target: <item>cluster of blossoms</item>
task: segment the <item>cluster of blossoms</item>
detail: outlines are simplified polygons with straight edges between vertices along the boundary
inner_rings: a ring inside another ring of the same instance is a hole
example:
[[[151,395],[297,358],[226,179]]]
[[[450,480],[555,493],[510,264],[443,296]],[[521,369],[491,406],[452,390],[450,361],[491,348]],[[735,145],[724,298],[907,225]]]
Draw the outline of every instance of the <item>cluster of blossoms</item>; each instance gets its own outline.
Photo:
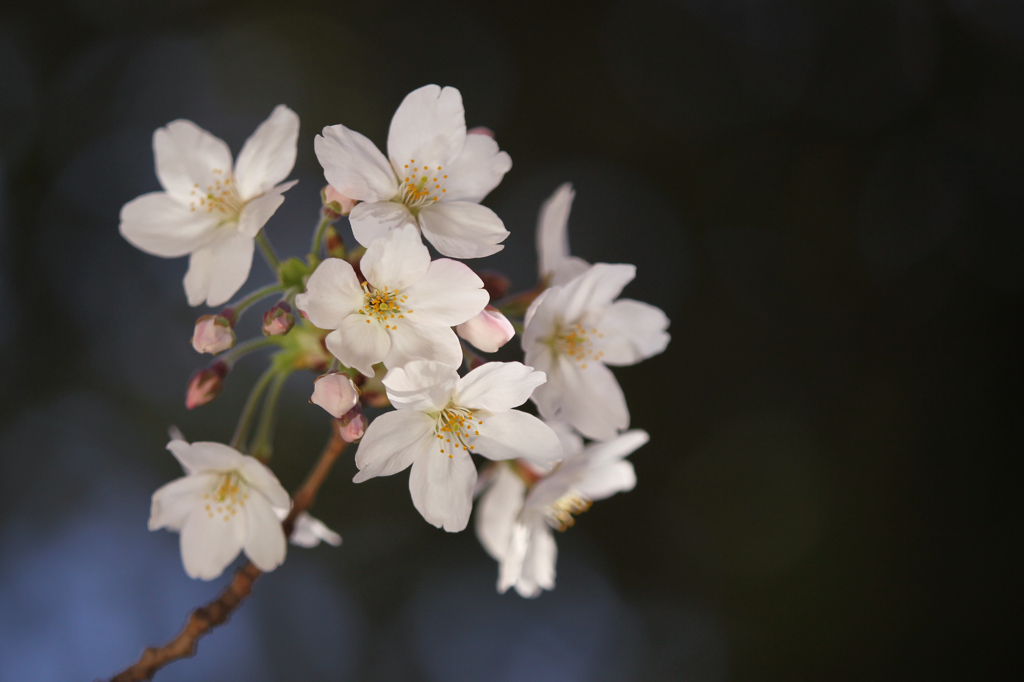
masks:
[[[296,370],[316,373],[310,402],[330,413],[334,438],[356,443],[357,483],[408,469],[412,503],[427,522],[452,533],[466,529],[477,497],[476,530],[482,545],[499,563],[498,589],[533,597],[554,587],[556,552],[553,530],[566,530],[591,503],[635,486],[634,469],[624,458],[648,441],[646,432],[630,429],[627,403],[610,366],[630,365],[662,352],[669,342],[667,316],[655,307],[618,296],[635,275],[634,265],[588,263],[569,254],[567,227],[574,190],[563,184],[541,208],[537,234],[539,281],[531,290],[508,296],[508,280],[460,262],[495,254],[508,233],[499,217],[480,203],[511,168],[511,160],[485,128],[467,130],[460,91],[429,84],[408,94],[391,120],[386,156],[368,138],[341,125],[326,127],[313,144],[327,181],[310,252],[305,258],[279,259],[263,229],[296,181],[285,182],[294,167],[299,126],[297,114],[280,104],[245,143],[235,162],[226,144],[190,121],[177,120],[153,133],[156,173],[163,190],[140,196],[122,207],[120,232],[131,244],[155,256],[191,258],[183,284],[190,305],[222,306],[246,283],[257,245],[278,279],[197,321],[192,341],[195,350],[217,356],[191,378],[185,401],[190,409],[214,400],[236,361],[258,348],[274,348],[269,366],[254,386],[230,443],[188,442],[176,432],[168,446],[186,474],[154,492],[149,527],[179,532],[184,569],[192,578],[214,579],[242,552],[263,572],[283,563],[288,545],[340,544],[341,537],[297,507],[269,468],[277,402],[286,378]],[[248,308],[273,297],[263,316],[263,336],[236,344],[235,325]],[[520,333],[525,362],[488,362],[481,354],[496,351]],[[358,248],[347,250],[333,224],[347,214]],[[519,408],[533,401],[540,418]],[[443,257],[433,259],[424,239]]]

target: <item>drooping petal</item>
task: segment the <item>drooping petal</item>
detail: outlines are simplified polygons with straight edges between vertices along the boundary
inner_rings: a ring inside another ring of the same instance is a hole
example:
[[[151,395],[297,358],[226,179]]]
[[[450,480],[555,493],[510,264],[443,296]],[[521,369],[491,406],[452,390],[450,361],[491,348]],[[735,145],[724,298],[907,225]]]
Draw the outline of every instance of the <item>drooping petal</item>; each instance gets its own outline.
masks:
[[[349,218],[354,237],[362,246],[369,247],[376,240],[385,236],[391,231],[406,225],[416,225],[416,220],[404,204],[385,200],[373,202],[364,202],[356,205],[349,214]]]
[[[507,550],[500,561],[497,588],[499,593],[504,594],[509,588],[518,583],[522,574],[523,565],[529,546],[531,532],[529,527],[523,523],[518,522],[513,526]],[[536,596],[531,593],[523,596]]]
[[[569,324],[577,323],[587,312],[600,311],[612,303],[626,285],[634,279],[636,270],[635,265],[596,263],[586,272],[567,284],[560,296],[559,305],[564,321]]]
[[[412,361],[401,367],[397,367],[389,371],[383,380],[389,399],[396,408],[418,410],[422,412],[435,412],[444,408],[448,403],[459,380],[459,375],[453,367],[443,363],[428,361]]]
[[[515,522],[523,506],[526,487],[522,479],[507,466],[499,464],[497,473],[490,485],[481,496],[476,506],[476,514],[475,527],[477,536],[485,550],[496,560],[502,560],[508,551]]]
[[[323,261],[312,274],[307,282],[307,291],[295,297],[296,305],[314,325],[322,329],[337,329],[345,318],[359,310],[363,306],[365,296],[353,267],[346,260],[330,258]]]
[[[563,183],[542,205],[539,213],[536,237],[536,246],[539,258],[539,273],[541,277],[551,276],[558,265],[570,256],[570,250],[568,236],[568,220],[575,192],[571,183]]]
[[[256,458],[249,456],[243,456],[243,460],[238,470],[249,486],[263,495],[273,507],[285,509],[291,509],[291,498],[270,469]]]
[[[541,522],[537,522],[533,526],[527,551],[524,559],[520,579],[514,586],[521,597],[532,598],[539,596],[541,590],[552,590],[555,586],[555,569],[557,557],[557,548],[551,528]]]
[[[164,528],[174,531],[179,531],[191,513],[201,507],[200,501],[203,495],[215,487],[218,477],[216,473],[200,473],[179,478],[166,484],[153,493],[148,528],[152,531]]]
[[[408,297],[408,307],[414,310],[417,322],[434,324],[452,327],[467,321],[482,311],[489,301],[489,295],[483,288],[483,281],[465,264],[449,259],[439,259],[431,262],[424,275],[403,291]]]
[[[120,213],[119,233],[135,247],[149,254],[167,258],[183,256],[201,247],[210,240],[220,218],[204,211],[195,211],[173,199],[167,192],[154,192],[139,196],[123,206]]]
[[[476,134],[468,135],[461,155],[444,171],[448,176],[442,201],[464,201],[479,203],[500,183],[503,177],[512,167],[512,161],[507,152],[499,151],[498,143],[491,136]]]
[[[264,194],[247,202],[243,208],[239,217],[238,232],[253,238],[269,220],[284,201],[283,193],[299,182],[295,180],[272,187]]]
[[[669,325],[669,319],[659,308],[645,303],[628,299],[620,299],[605,309],[595,324],[603,336],[594,340],[595,350],[603,353],[601,360],[609,365],[618,366],[634,364],[664,351],[670,339],[670,335],[665,331]]]
[[[360,269],[369,284],[378,289],[389,287],[389,291],[401,290],[404,294],[408,288],[423,277],[431,265],[429,251],[423,244],[415,227],[407,225],[390,231],[368,247],[360,262]]]
[[[246,140],[240,152],[235,165],[235,179],[238,191],[244,201],[265,193],[282,181],[290,174],[295,164],[299,129],[299,116],[285,105],[281,104],[276,106],[269,117],[257,127],[256,131]]]
[[[357,449],[355,461],[359,471],[352,481],[359,483],[374,477],[393,475],[410,466],[416,458],[435,454],[432,443],[434,422],[428,415],[417,410],[402,409],[380,415],[370,423]]]
[[[353,314],[343,319],[337,330],[329,334],[325,340],[328,350],[346,366],[357,369],[367,377],[374,377],[373,365],[383,361],[387,355],[392,343],[387,333],[376,320],[360,314]]]
[[[377,202],[390,200],[399,192],[395,174],[387,159],[367,137],[340,124],[323,128],[322,135],[314,139],[314,149],[329,184],[346,197],[367,202]]]
[[[480,258],[496,253],[504,248],[501,243],[509,234],[499,217],[488,208],[474,202],[437,202],[422,209],[418,215],[419,224],[424,236],[441,254],[454,258]]]
[[[285,560],[287,543],[281,523],[268,500],[259,492],[250,495],[244,507],[246,522],[246,535],[243,546],[246,555],[260,570],[265,572],[273,570]]]
[[[429,523],[448,532],[458,532],[466,528],[472,509],[472,495],[477,476],[477,472],[471,457],[464,453],[442,453],[435,443],[433,448],[413,462],[410,475],[409,486],[414,506]]]
[[[184,285],[188,301],[191,306],[197,306],[205,301],[211,307],[220,305],[228,301],[244,284],[250,272],[255,245],[253,238],[239,233],[228,226],[218,230],[212,242],[191,254],[189,267],[184,279]]]
[[[191,121],[178,119],[155,131],[153,137],[153,147],[157,177],[162,187],[175,199],[186,207],[199,196],[203,196],[217,184],[230,177],[232,170],[232,157],[227,144],[201,128]]]
[[[563,387],[559,416],[570,423],[583,435],[594,440],[607,440],[614,437],[618,431],[629,426],[629,413],[623,393],[612,372],[600,362],[590,362],[585,369],[571,358],[560,356],[558,369]]]
[[[172,453],[182,466],[186,473],[191,474],[202,472],[223,472],[237,469],[244,463],[244,456],[233,448],[224,444],[215,442],[202,442],[188,443],[182,440],[172,440],[167,445],[167,449]]]
[[[391,343],[390,349],[383,361],[387,368],[399,367],[413,360],[427,360],[446,364],[452,367],[459,367],[463,361],[462,347],[456,334],[450,327],[418,323],[413,313],[388,331]]]
[[[459,157],[466,142],[467,133],[461,94],[456,88],[427,85],[410,92],[397,109],[391,122],[388,139],[388,155],[396,174],[401,174],[405,164],[427,165],[432,169],[449,166]]]
[[[192,578],[211,580],[221,575],[223,571],[237,556],[244,544],[246,535],[246,517],[245,513],[228,514],[213,512],[208,513],[202,506],[198,506],[194,512],[187,518],[180,532],[180,545],[185,572]]]
[[[316,547],[322,541],[333,546],[340,546],[342,542],[342,537],[318,519],[305,512],[301,512],[296,517],[293,531],[288,541],[293,544],[306,548]]]
[[[474,409],[481,409],[496,413],[510,410],[526,402],[536,387],[544,383],[546,379],[545,374],[518,362],[488,362],[473,370],[459,380],[454,396],[455,404]]]
[[[479,434],[473,438],[472,443],[476,446],[474,451],[492,460],[500,460],[521,458],[545,467],[558,460],[563,456],[562,446],[558,438],[549,426],[534,416],[517,410],[509,410],[482,418],[483,424],[478,425]]]

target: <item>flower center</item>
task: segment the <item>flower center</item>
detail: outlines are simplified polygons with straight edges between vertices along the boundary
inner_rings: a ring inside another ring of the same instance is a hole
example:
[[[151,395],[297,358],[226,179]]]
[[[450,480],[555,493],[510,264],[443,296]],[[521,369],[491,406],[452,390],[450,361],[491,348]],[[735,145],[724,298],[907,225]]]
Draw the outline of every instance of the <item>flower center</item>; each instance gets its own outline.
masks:
[[[222,515],[224,521],[229,521],[245,503],[248,498],[248,488],[237,471],[231,471],[223,474],[212,492],[204,494],[205,508],[209,518]]]
[[[437,202],[446,192],[444,186],[448,177],[446,174],[441,174],[442,166],[431,166],[427,164],[417,164],[415,159],[411,159],[401,171],[399,193],[395,199],[411,208],[419,208]]]
[[[572,489],[557,501],[545,509],[545,515],[550,526],[560,531],[564,531],[575,524],[575,517],[591,508],[592,501]]]
[[[382,289],[371,289],[365,280],[361,285],[364,292],[364,305],[360,310],[367,318],[367,323],[371,323],[371,318],[376,318],[379,322],[384,323],[385,329],[397,329],[397,319],[404,319],[405,315],[413,313],[413,311],[401,307],[407,304],[408,298],[397,289],[391,291],[386,286]]]
[[[560,328],[558,332],[549,339],[549,344],[556,354],[567,355],[581,363],[581,367],[585,370],[587,360],[599,361],[603,356],[603,351],[595,352],[592,337],[603,338],[603,334],[599,334],[595,327],[587,331],[581,324],[577,324],[567,330]]]
[[[474,445],[469,444],[472,438],[480,435],[479,427],[483,424],[482,420],[474,417],[474,411],[470,409],[449,404],[450,405],[438,413],[435,419],[435,435],[439,442],[440,452],[452,458],[454,453],[460,447],[467,452],[475,449]]]
[[[237,221],[245,203],[240,197],[235,183],[230,173],[226,173],[220,169],[213,169],[213,173],[217,178],[214,182],[206,187],[204,191],[197,183],[191,192],[190,211],[202,211],[219,214],[224,222]]]

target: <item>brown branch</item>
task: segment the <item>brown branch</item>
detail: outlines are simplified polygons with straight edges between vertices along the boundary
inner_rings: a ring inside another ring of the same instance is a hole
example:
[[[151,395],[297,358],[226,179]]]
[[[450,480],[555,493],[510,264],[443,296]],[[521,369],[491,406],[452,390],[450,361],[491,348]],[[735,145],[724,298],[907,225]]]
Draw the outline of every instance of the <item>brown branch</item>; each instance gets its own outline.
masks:
[[[215,600],[193,611],[184,628],[175,638],[163,646],[146,648],[137,662],[112,678],[109,682],[138,682],[151,679],[158,670],[176,660],[193,656],[196,652],[199,639],[216,627],[228,621],[231,614],[251,592],[253,584],[262,572],[249,561],[243,566],[236,571],[231,582]],[[347,444],[341,437],[338,426],[332,422],[332,437],[302,486],[294,493],[292,510],[282,524],[286,537],[291,535],[297,515],[310,508],[322,483]]]

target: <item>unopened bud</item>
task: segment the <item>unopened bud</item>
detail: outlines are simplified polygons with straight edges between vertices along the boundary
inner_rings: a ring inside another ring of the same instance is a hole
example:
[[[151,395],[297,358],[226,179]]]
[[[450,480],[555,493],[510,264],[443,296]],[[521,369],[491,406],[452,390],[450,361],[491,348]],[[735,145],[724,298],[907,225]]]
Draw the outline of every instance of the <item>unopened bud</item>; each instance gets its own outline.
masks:
[[[485,135],[494,138],[494,132],[488,128],[483,126],[479,126],[468,130],[466,134],[474,134]]]
[[[360,405],[356,404],[348,413],[338,420],[339,433],[343,440],[350,443],[357,441],[362,438],[368,425],[368,419],[362,414]]]
[[[295,324],[295,317],[290,306],[287,302],[281,301],[264,313],[262,330],[264,335],[269,336],[283,335],[289,332]]]
[[[310,402],[323,408],[336,419],[341,419],[357,405],[359,400],[359,391],[349,376],[339,372],[333,372],[320,376],[315,380],[314,389]]]
[[[194,373],[189,382],[186,397],[186,407],[190,410],[210,402],[219,395],[223,387],[223,380],[228,372],[228,364],[218,360],[209,366]]]
[[[512,325],[503,314],[491,306],[487,307],[473,318],[457,326],[456,330],[459,336],[481,351],[490,353],[496,351],[514,337],[515,331]]]
[[[325,214],[333,220],[349,214],[354,206],[358,203],[358,200],[352,199],[342,194],[330,185],[326,185],[321,191],[322,202]]]
[[[476,273],[483,282],[484,288],[489,294],[491,302],[495,302],[506,296],[510,286],[510,281],[505,275],[499,272],[491,270],[487,270]]]
[[[219,353],[232,347],[235,343],[236,338],[232,326],[232,319],[222,313],[217,315],[204,315],[197,319],[192,340],[192,344],[197,352],[215,354]]]

